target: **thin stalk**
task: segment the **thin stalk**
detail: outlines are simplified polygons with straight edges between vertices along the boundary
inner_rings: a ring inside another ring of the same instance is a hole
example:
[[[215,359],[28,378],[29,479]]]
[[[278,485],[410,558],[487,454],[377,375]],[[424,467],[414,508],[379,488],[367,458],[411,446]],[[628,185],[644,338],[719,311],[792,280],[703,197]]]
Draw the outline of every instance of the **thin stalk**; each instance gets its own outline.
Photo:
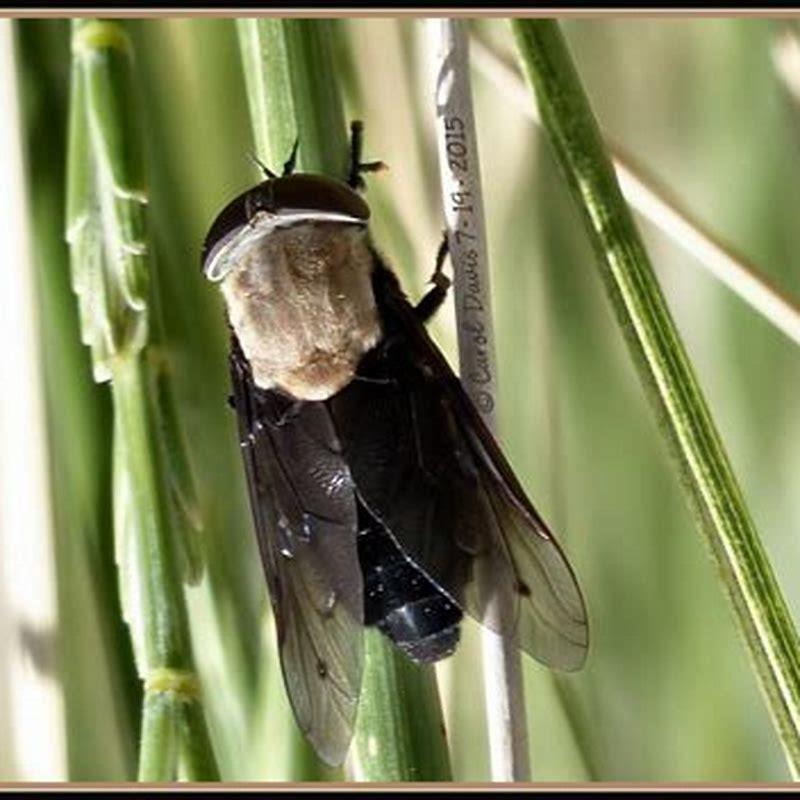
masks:
[[[188,702],[184,701],[179,704],[178,717],[180,751],[179,755],[180,771],[183,777],[188,781],[194,782],[219,780],[219,773],[215,766],[216,762],[213,746],[206,723],[202,706],[196,702]]]
[[[112,392],[115,416],[115,514],[118,526],[126,528],[125,535],[131,536],[130,545],[136,549],[136,567],[144,570],[139,576],[134,568],[129,574],[140,586],[128,586],[128,602],[132,604],[134,592],[139,598],[138,613],[133,622],[134,626],[141,626],[138,656],[141,664],[146,664],[148,672],[164,668],[180,670],[190,668],[188,619],[176,562],[177,558],[173,541],[161,464],[154,447],[157,432],[150,395],[149,375],[144,358],[137,354],[123,357],[111,364]]]
[[[122,26],[83,19],[74,23],[67,217],[73,284],[79,300],[83,341],[91,347],[95,380],[111,382],[114,416],[113,470],[115,539],[124,615],[130,626],[137,666],[145,690],[138,778],[143,781],[176,780],[181,751],[205,753],[204,763],[192,767],[197,780],[217,780],[219,776],[199,704],[182,579],[191,575],[186,554],[197,551],[179,538],[190,535],[188,527],[175,522],[182,517],[169,488],[176,482],[169,469],[177,462],[169,449],[180,437],[164,435],[164,428],[176,420],[164,413],[162,395],[156,392],[157,375],[151,369],[148,348],[152,294],[144,209],[147,199],[138,133],[130,42]],[[177,727],[179,703],[198,706],[200,724]]]
[[[605,137],[622,192],[634,210],[658,228],[716,278],[795,343],[800,345],[800,303],[776,287],[757,266],[753,264],[691,214],[667,187],[663,186],[616,143]],[[478,69],[512,99],[522,112],[538,125],[542,125],[536,107],[532,103],[522,75],[479,38],[473,38],[475,63]]]
[[[350,768],[354,779],[364,781],[451,781],[452,777],[444,737],[438,734],[442,729],[442,714],[435,676],[431,668],[417,665],[395,651],[375,628],[365,633],[366,661],[355,746],[351,752]]]
[[[678,461],[691,504],[696,513],[755,670],[794,779],[800,778],[800,650],[796,630],[767,556],[763,548],[689,360],[667,308],[647,254],[616,179],[614,169],[560,29],[554,20],[512,20],[511,24],[525,72],[535,92],[544,125],[585,222],[598,258],[597,263],[642,381],[662,423],[662,429]]]
[[[178,743],[177,701],[173,695],[147,693],[144,701],[143,722],[139,767],[139,780],[150,782],[169,782],[175,779],[179,748]]]
[[[244,19],[237,21],[255,140],[261,158],[275,170],[286,161],[296,138],[299,138],[298,168],[345,179],[349,164],[348,133],[331,49],[332,22],[325,20],[273,19]],[[451,776],[434,668],[409,665],[406,658],[375,631],[367,631],[365,667],[359,712],[350,758],[358,780],[382,781],[445,780]]]
[[[180,777],[191,782],[218,780],[219,776],[208,766],[214,763],[214,757],[201,707],[194,700],[196,696],[196,683],[192,674],[163,671],[153,682],[169,680],[171,685],[164,683],[145,695],[144,722],[140,760],[140,780],[165,782],[175,780],[176,763]]]
[[[296,140],[299,140],[298,167],[306,171],[323,173],[343,179],[347,176],[349,164],[348,137],[340,91],[333,63],[330,26],[331,21],[239,19],[237,24],[254,136],[258,153],[273,169],[281,167],[288,157]]]
[[[442,197],[449,249],[455,277],[454,288],[460,371],[465,388],[491,430],[497,431],[496,395],[496,360],[491,309],[491,292],[477,140],[473,111],[470,77],[468,37],[464,22],[453,19],[435,19],[428,22],[431,45],[434,54],[433,85]],[[525,781],[531,778],[521,656],[514,641],[483,627],[481,634],[484,682],[492,777],[496,781]]]

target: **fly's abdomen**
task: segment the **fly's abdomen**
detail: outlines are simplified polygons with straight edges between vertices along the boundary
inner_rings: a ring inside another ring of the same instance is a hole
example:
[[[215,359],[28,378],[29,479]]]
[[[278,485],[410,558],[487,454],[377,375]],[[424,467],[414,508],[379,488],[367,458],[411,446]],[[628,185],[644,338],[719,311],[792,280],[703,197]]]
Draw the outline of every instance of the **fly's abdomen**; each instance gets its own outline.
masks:
[[[392,538],[379,523],[371,519],[368,524],[362,525],[358,538],[358,554],[364,582],[364,625],[376,625],[379,630],[401,648],[408,657],[417,662],[433,662],[453,654],[459,639],[462,612],[401,550]]]

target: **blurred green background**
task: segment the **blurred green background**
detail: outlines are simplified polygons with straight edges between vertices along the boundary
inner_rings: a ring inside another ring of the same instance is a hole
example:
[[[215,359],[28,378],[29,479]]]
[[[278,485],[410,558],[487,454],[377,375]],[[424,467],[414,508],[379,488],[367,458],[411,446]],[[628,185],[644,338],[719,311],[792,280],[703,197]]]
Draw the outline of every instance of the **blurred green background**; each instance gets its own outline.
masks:
[[[530,660],[525,661],[533,779],[545,781],[784,781],[788,770],[721,590],[611,313],[582,226],[546,142],[514,101],[476,70],[474,86],[497,327],[502,442],[521,480],[566,547],[588,599],[593,641],[584,671],[558,679]],[[247,503],[233,415],[228,408],[227,339],[221,297],[200,275],[200,244],[218,208],[258,178],[247,156],[252,144],[234,22],[226,19],[163,18],[125,21],[135,45],[149,173],[154,272],[165,308],[166,344],[202,505],[208,568],[204,583],[188,591],[192,628],[214,744],[225,780],[280,780],[324,777],[313,764],[298,769],[296,732],[284,696]],[[607,19],[562,21],[584,85],[604,130],[669,187],[691,211],[793,296],[800,296],[800,113],[774,65],[775,41],[790,23],[753,19]],[[139,698],[125,630],[115,619],[118,603],[110,532],[110,408],[107,388],[91,382],[88,351],[80,344],[63,234],[66,110],[69,73],[69,23],[65,20],[15,22],[39,305],[38,313],[46,386],[58,588],[58,667],[65,703],[66,775],[71,780],[123,780],[130,777]],[[717,282],[663,234],[639,222],[662,285],[705,391],[753,515],[795,617],[800,609],[800,413],[800,350]],[[429,275],[442,228],[426,35],[421,19],[340,19],[336,44],[350,117],[366,121],[366,157],[385,160],[391,171],[369,178],[374,238],[415,298]],[[456,780],[489,780],[477,631],[467,622],[463,646],[439,671]],[[15,729],[0,723],[0,780],[29,779],[14,752]],[[503,19],[474,20],[472,27],[500,53],[513,58],[511,31]],[[454,361],[455,338],[449,306],[432,326],[435,337]],[[9,705],[9,688],[0,684],[0,719]]]

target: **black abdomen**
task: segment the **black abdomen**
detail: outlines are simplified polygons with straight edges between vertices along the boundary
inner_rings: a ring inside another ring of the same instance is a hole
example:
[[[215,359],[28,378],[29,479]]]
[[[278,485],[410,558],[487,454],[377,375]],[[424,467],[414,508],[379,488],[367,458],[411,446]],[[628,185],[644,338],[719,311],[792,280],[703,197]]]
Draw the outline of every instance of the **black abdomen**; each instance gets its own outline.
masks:
[[[462,612],[402,551],[383,527],[362,509],[358,539],[358,552],[364,583],[364,624],[376,626],[415,662],[433,662],[453,654],[459,639]]]

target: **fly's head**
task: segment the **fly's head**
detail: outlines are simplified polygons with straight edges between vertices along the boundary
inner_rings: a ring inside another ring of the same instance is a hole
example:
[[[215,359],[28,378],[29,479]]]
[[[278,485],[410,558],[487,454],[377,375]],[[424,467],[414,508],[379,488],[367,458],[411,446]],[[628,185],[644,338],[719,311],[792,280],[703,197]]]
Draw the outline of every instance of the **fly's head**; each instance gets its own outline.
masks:
[[[242,254],[260,240],[277,231],[303,223],[324,223],[365,229],[370,215],[369,207],[360,195],[344,183],[320,175],[308,174],[296,174],[266,180],[236,197],[217,216],[206,237],[202,255],[204,273],[211,282],[221,282],[238,264]]]

